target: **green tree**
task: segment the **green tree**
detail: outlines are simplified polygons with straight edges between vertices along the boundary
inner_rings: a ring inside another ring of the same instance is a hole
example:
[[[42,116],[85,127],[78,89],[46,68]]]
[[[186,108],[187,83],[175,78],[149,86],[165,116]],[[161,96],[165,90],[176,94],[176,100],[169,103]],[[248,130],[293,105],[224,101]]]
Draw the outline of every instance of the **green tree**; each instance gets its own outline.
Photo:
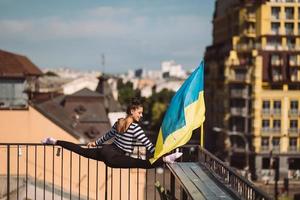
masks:
[[[138,89],[134,90],[133,87],[133,83],[128,81],[129,82],[123,83],[123,82],[120,78],[117,83],[118,95],[118,100],[122,106],[126,107],[128,103],[129,103],[132,98],[136,97],[140,97],[140,91]]]
[[[145,98],[144,105],[144,120],[146,120],[150,122],[150,126],[151,130],[156,131],[158,131],[161,125],[164,115],[174,93],[173,91],[167,89],[163,89],[163,90],[157,93],[153,93],[153,95],[146,99]]]
[[[158,102],[154,102],[153,106],[152,107],[152,121],[151,119],[152,124],[152,128],[157,131],[159,130],[163,117],[164,114],[167,108],[167,105],[164,103]]]

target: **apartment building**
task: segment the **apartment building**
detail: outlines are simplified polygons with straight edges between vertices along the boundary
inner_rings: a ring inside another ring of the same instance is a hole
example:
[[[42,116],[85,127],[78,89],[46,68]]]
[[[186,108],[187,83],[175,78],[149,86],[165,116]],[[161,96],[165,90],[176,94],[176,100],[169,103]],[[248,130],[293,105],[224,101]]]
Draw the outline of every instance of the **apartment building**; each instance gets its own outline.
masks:
[[[215,9],[213,20],[213,44],[207,48],[205,53],[206,67],[206,102],[212,102],[207,104],[207,131],[212,131],[214,127],[222,127],[224,133],[231,137],[230,154],[230,163],[239,168],[250,168],[253,175],[260,179],[270,176],[272,170],[270,170],[271,157],[279,157],[281,178],[300,179],[300,136],[300,114],[299,110],[300,96],[300,0],[265,0],[261,1],[247,0],[242,1],[236,0],[216,0]],[[244,139],[245,138],[250,147],[248,152]]]

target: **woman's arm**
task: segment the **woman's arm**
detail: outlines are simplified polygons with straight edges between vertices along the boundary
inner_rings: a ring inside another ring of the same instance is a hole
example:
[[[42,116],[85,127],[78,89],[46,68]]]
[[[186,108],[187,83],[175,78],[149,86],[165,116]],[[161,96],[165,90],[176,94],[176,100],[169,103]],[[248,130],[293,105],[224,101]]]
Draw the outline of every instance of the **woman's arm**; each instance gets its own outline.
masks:
[[[117,125],[114,125],[106,134],[99,138],[95,141],[95,144],[98,146],[102,144],[112,138],[116,135],[116,130],[115,126]]]
[[[142,128],[138,125],[134,128],[134,137],[145,146],[148,151],[152,154],[154,153],[155,148],[154,146],[149,139],[145,134]]]

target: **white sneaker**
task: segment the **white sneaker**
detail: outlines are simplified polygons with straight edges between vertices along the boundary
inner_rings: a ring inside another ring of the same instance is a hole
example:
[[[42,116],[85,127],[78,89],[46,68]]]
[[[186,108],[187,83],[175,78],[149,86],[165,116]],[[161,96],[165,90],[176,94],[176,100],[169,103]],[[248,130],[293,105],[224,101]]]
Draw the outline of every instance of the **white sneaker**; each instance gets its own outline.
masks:
[[[46,144],[50,144],[55,145],[57,140],[51,137],[48,137],[44,139],[41,141],[41,143]]]
[[[173,153],[164,157],[163,156],[163,161],[167,163],[170,163],[171,164],[175,162],[175,160],[182,156],[184,154],[181,152],[176,152],[174,153]]]

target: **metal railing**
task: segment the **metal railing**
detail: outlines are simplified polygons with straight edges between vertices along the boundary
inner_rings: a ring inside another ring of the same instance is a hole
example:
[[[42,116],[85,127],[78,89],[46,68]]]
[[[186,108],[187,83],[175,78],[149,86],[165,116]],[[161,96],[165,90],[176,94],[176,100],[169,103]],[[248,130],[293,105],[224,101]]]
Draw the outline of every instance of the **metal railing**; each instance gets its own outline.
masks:
[[[166,190],[170,190],[171,186],[170,173],[167,167],[163,166],[155,169],[127,169],[111,168],[105,165],[103,162],[85,158],[75,153],[58,146],[38,144],[34,143],[0,143],[0,199],[42,199],[46,200],[50,199],[54,200],[58,199],[62,200],[69,199],[90,199],[97,200],[118,199],[127,200],[132,199],[159,200],[159,194],[155,187],[155,182],[159,181]],[[187,145],[179,148],[179,150],[184,152],[185,158],[181,158],[185,161],[197,161],[198,157],[198,145]],[[145,151],[144,147],[137,145],[137,150],[134,156],[141,157]],[[176,189],[175,196],[180,196],[179,185],[176,185]]]
[[[252,200],[258,200],[256,199],[266,200],[273,199],[270,197],[245,178],[240,175],[215,156],[206,150],[202,148],[200,148],[199,153],[199,161],[223,184],[228,188],[228,190],[237,196],[241,199]]]
[[[115,169],[108,167],[103,162],[85,158],[63,148],[59,146],[23,143],[25,144],[0,144],[0,158],[1,162],[0,169],[0,198],[11,199],[79,199],[152,199],[157,200],[159,194],[156,193],[154,184],[156,180],[162,181],[164,187],[167,174],[164,166],[158,174],[156,169],[145,170],[141,169]],[[136,152],[138,157],[140,151]],[[139,146],[136,148],[143,148]]]

